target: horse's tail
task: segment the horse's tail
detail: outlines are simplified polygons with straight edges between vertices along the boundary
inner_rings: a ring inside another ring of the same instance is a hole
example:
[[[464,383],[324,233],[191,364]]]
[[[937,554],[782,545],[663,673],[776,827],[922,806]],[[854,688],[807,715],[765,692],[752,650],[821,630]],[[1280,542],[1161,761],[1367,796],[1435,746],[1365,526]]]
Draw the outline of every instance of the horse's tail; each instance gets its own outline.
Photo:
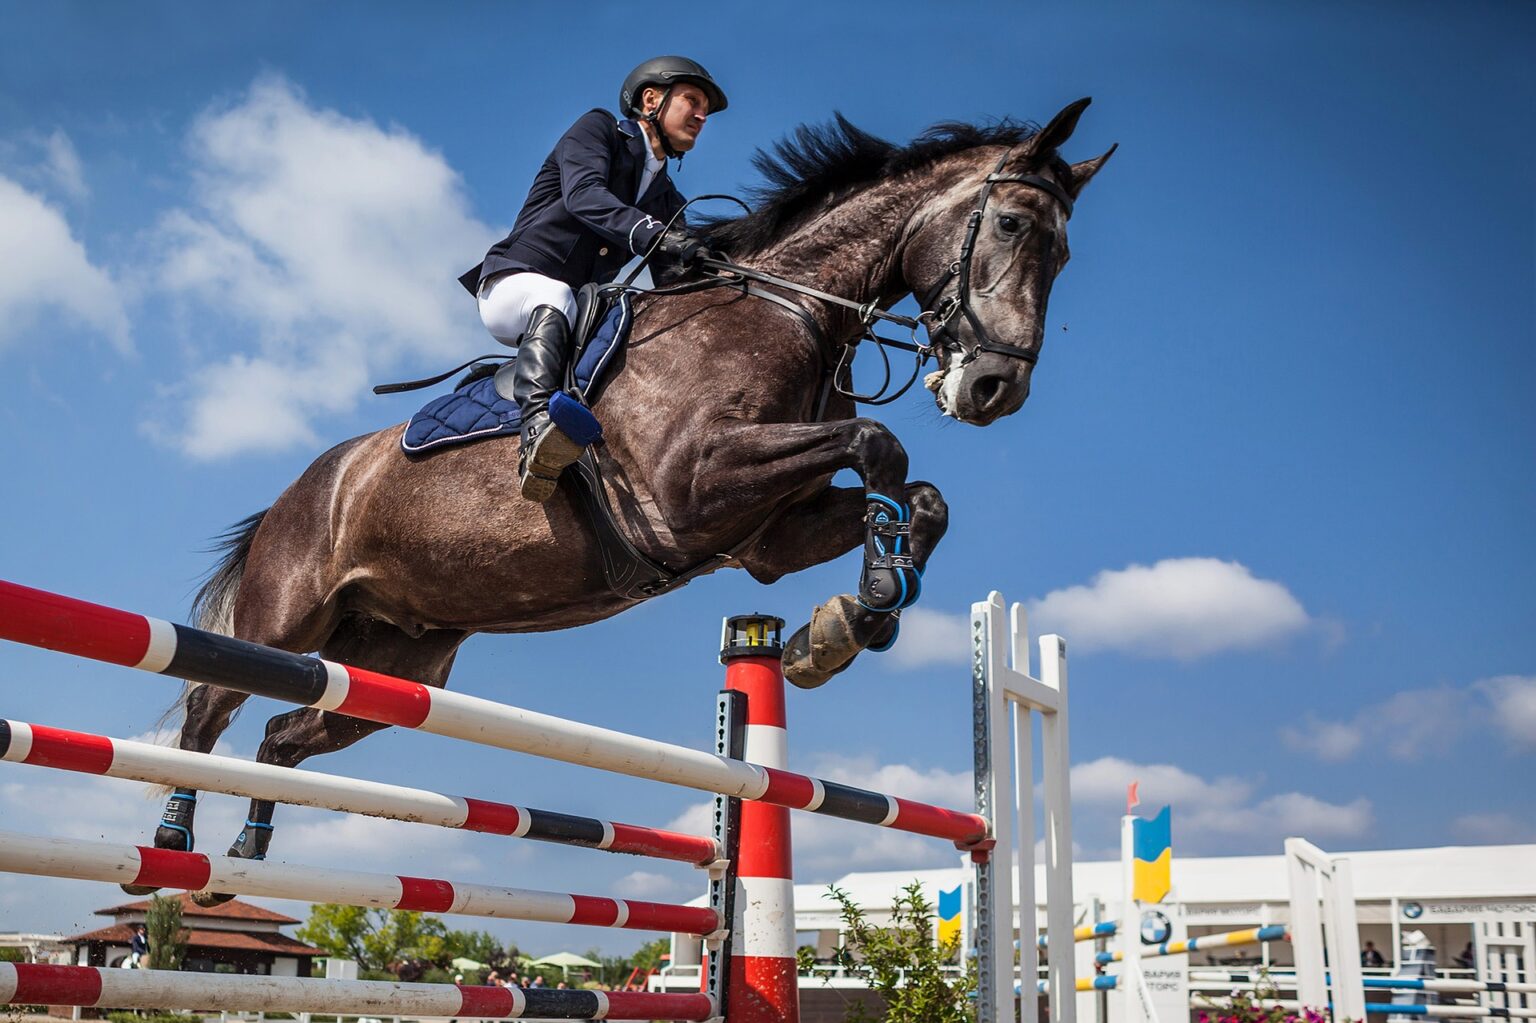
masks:
[[[223,554],[195,595],[192,605],[192,622],[198,629],[231,636],[234,603],[255,535],[269,509],[265,509],[243,519],[218,536],[210,552]]]
[[[234,524],[218,536],[209,551],[222,555],[194,596],[191,611],[192,625],[201,630],[227,635],[233,633],[233,612],[235,601],[254,537],[269,509],[264,509]],[[188,696],[199,683],[186,682],[177,698],[156,721],[156,733],[166,732],[177,712],[185,708]]]

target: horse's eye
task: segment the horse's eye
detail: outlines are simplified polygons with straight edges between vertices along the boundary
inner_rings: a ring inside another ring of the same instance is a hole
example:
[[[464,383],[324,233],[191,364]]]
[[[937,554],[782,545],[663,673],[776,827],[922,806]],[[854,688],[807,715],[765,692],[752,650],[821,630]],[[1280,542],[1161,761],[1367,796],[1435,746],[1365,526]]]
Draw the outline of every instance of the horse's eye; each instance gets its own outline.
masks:
[[[1015,215],[1003,214],[998,217],[997,222],[1000,230],[1005,234],[1012,235],[1020,233],[1025,228],[1025,222]]]

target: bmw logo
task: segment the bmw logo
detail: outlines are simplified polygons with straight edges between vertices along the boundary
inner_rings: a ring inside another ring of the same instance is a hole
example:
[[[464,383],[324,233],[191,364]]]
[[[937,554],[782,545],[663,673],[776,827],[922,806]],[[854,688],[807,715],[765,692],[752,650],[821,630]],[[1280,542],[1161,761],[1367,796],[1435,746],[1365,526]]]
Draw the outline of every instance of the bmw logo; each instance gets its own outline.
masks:
[[[1411,920],[1415,920],[1421,917],[1424,911],[1422,906],[1419,902],[1411,901],[1402,904],[1402,912],[1405,917]]]
[[[1169,940],[1172,932],[1172,926],[1167,916],[1158,911],[1145,913],[1142,918],[1140,931],[1142,943],[1146,945],[1158,945]]]

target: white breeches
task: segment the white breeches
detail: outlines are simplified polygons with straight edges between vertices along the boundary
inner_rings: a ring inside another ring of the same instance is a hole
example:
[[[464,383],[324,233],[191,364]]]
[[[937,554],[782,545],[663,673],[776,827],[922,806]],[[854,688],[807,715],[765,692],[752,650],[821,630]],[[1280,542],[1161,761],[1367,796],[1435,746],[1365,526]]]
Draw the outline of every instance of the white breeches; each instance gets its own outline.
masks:
[[[505,273],[482,282],[478,294],[478,306],[482,321],[492,336],[505,345],[515,346],[524,332],[530,315],[538,306],[547,305],[563,311],[570,325],[574,326],[576,306],[573,290],[566,283],[532,272]]]

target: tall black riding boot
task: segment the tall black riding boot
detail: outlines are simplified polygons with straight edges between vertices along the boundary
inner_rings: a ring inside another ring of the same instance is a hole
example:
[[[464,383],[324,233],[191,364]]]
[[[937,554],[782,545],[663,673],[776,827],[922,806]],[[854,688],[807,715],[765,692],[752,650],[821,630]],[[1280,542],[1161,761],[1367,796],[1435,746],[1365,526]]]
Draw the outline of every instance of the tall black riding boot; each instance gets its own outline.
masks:
[[[580,457],[583,447],[564,433],[549,417],[549,401],[563,387],[566,365],[572,354],[571,330],[564,312],[552,306],[542,305],[532,311],[512,369],[509,389],[500,372],[496,382],[498,391],[516,401],[521,413],[521,452],[518,459],[521,496],[542,504],[554,494],[561,472]]]

